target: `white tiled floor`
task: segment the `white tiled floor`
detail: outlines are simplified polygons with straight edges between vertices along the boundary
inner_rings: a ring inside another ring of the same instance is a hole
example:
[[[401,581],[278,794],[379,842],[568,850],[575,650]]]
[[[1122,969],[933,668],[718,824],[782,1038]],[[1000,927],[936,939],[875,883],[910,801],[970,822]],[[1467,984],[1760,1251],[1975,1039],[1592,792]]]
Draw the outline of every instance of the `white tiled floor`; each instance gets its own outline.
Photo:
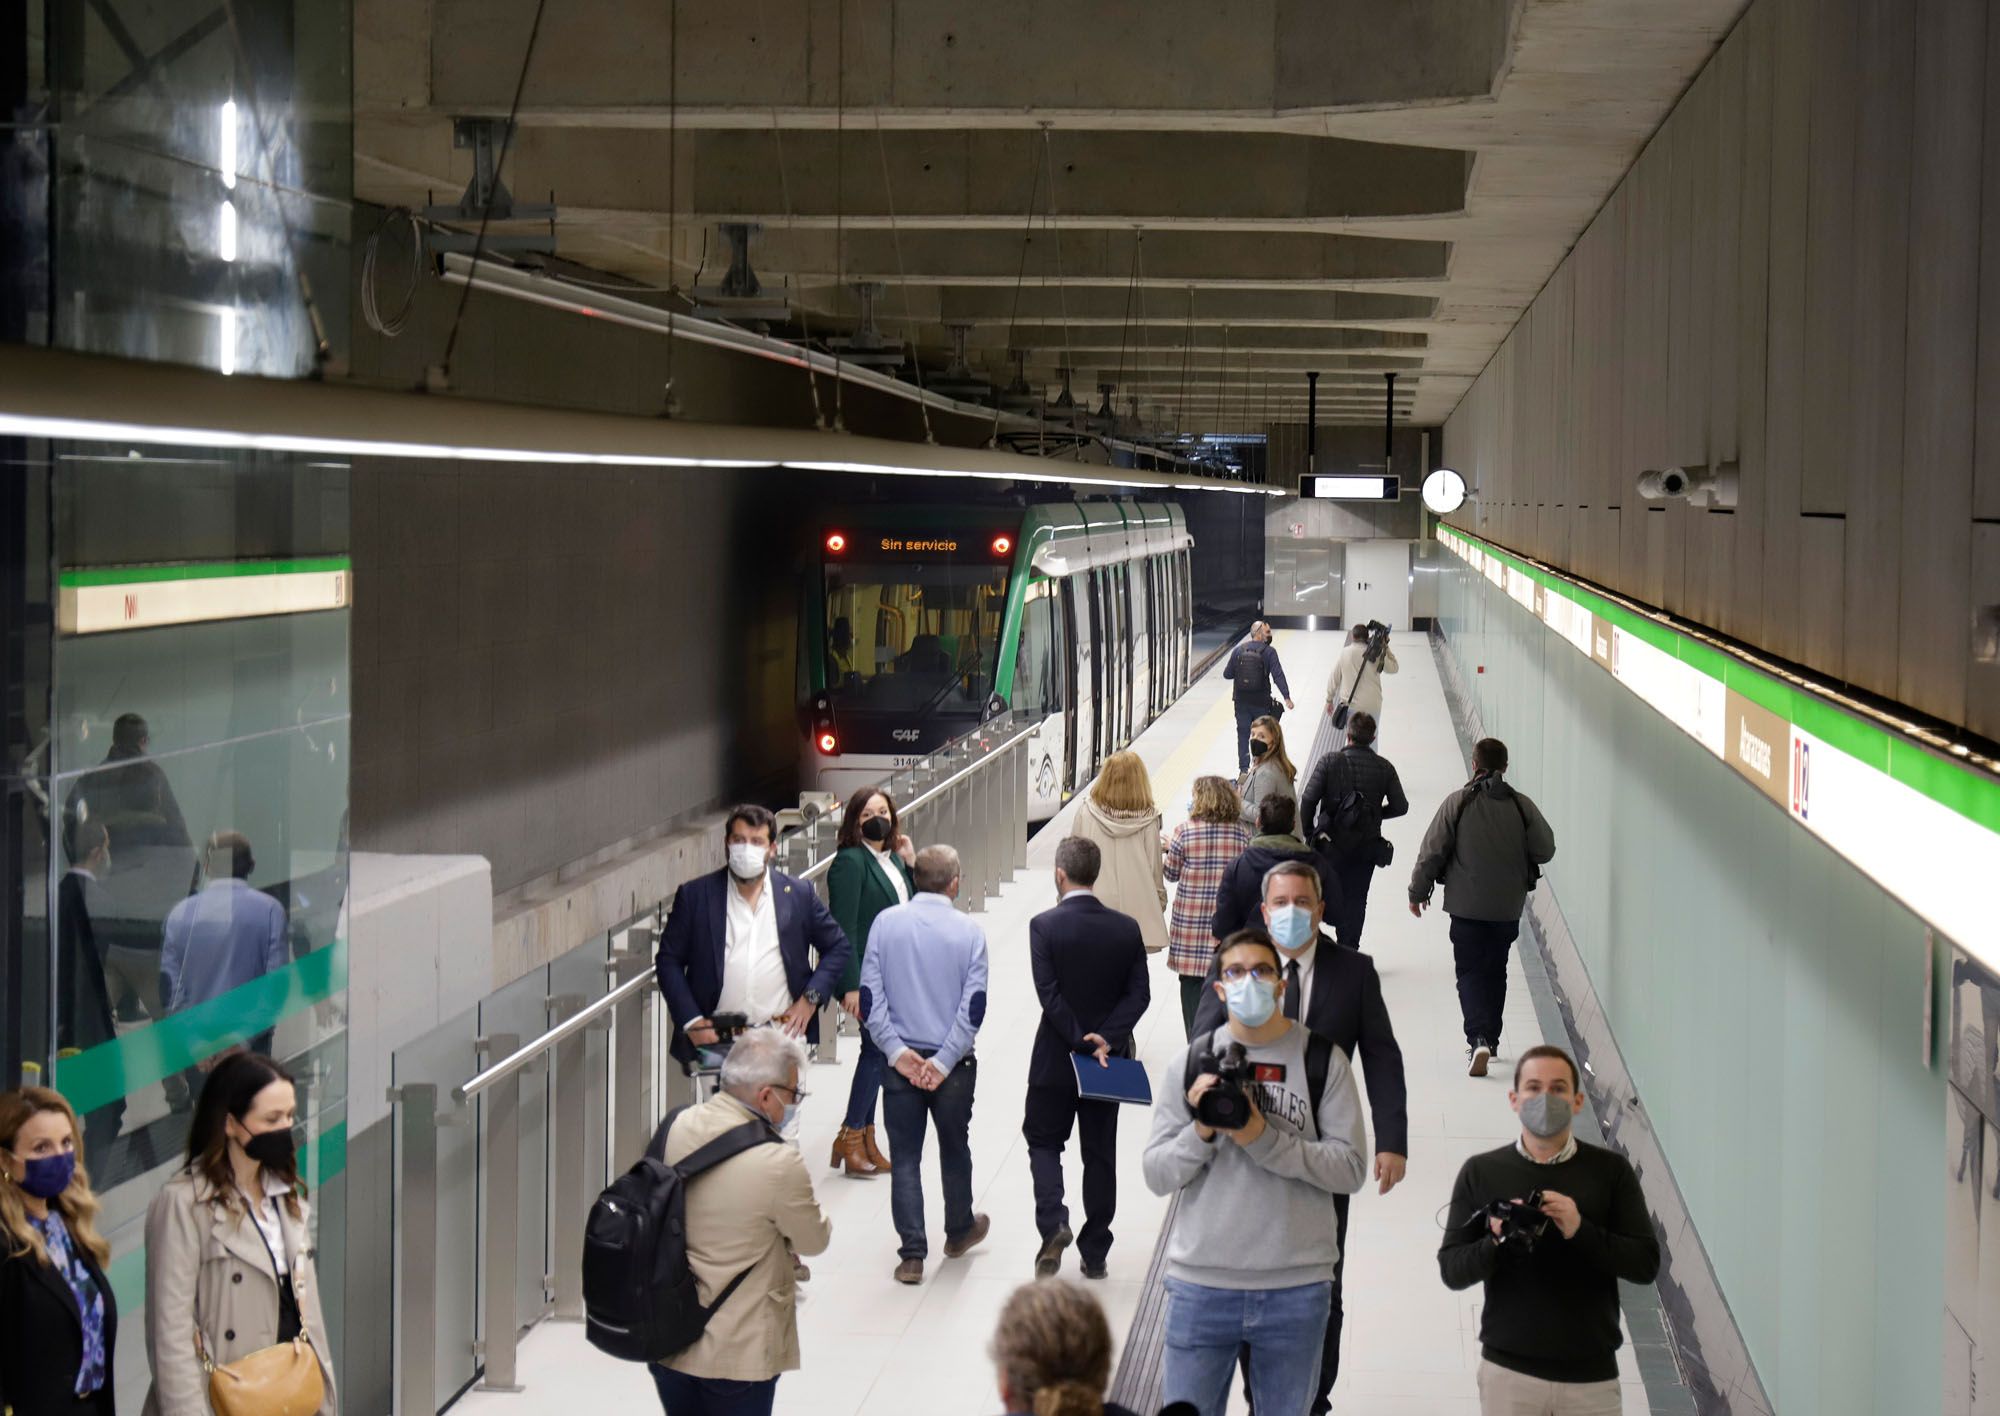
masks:
[[[1015,1286],[1030,1280],[1037,1239],[1021,1121],[1020,1083],[1038,1016],[1026,958],[1027,919],[1054,902],[1049,870],[1063,817],[1031,842],[1028,867],[983,913],[992,964],[989,1011],[977,1046],[982,1078],[972,1126],[977,1205],[992,1216],[992,1237],[966,1259],[944,1261],[934,1145],[925,1171],[934,1254],[922,1288],[901,1288],[890,1278],[896,1259],[887,1180],[849,1181],[824,1167],[845,1103],[849,1065],[814,1069],[801,1141],[836,1229],[831,1249],[817,1260],[799,1314],[805,1368],[779,1382],[780,1416],[980,1416],[1001,1410],[985,1350],[997,1312]],[[1379,967],[1408,1072],[1411,1142],[1409,1179],[1386,1198],[1366,1189],[1352,1210],[1346,1286],[1347,1319],[1335,1411],[1373,1416],[1442,1416],[1476,1412],[1478,1294],[1444,1289],[1435,1264],[1443,1208],[1462,1159],[1517,1135],[1505,1098],[1507,1078],[1467,1079],[1444,918],[1413,919],[1403,905],[1408,864],[1436,802],[1465,779],[1433,661],[1422,634],[1396,636],[1402,669],[1386,691],[1388,736],[1413,812],[1388,826],[1398,863],[1377,875],[1365,943]],[[583,1342],[580,1326],[547,1323],[528,1336],[519,1354],[524,1395],[469,1393],[460,1408],[484,1416],[650,1408],[657,1403],[644,1369],[603,1358]],[[1214,675],[1197,686],[1138,742],[1170,827],[1182,812],[1193,776],[1234,773],[1233,724],[1226,683]],[[1109,1280],[1091,1286],[1121,1339],[1132,1319],[1166,1204],[1145,1191],[1138,1162],[1148,1118],[1132,1110],[1120,1126],[1120,1204]],[[1280,632],[1277,642],[1299,709],[1286,716],[1302,758],[1340,639],[1337,633]],[[1184,1044],[1176,980],[1161,958],[1155,965],[1153,1004],[1138,1033],[1141,1058],[1158,1069]],[[1517,962],[1506,1011],[1506,1055],[1541,1037]],[[1627,1363],[1626,1411],[1647,1409],[1635,1369]],[[1069,1157],[1072,1216],[1080,1223],[1080,1166]]]

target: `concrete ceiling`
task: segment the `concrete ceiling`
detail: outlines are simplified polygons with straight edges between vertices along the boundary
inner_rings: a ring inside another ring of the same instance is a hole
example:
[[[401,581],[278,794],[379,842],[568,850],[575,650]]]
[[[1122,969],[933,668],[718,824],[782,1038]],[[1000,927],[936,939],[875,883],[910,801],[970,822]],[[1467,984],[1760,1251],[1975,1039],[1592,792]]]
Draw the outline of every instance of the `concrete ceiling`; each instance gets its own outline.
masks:
[[[853,282],[881,282],[877,323],[941,365],[958,325],[975,370],[1002,385],[1021,367],[1032,387],[1054,391],[1067,368],[1076,397],[1096,405],[1101,383],[1177,428],[1237,428],[1303,416],[1306,370],[1321,369],[1320,406],[1327,421],[1378,421],[1386,370],[1395,369],[1398,419],[1440,424],[1743,9],[1747,0],[1030,0],[580,0],[548,5],[524,81],[521,68],[537,0],[356,0],[355,186],[363,199],[413,206],[454,199],[471,177],[471,157],[451,142],[455,116],[504,116],[523,87],[504,179],[521,200],[557,202],[560,257],[653,287],[713,285],[727,261],[717,221],[761,223],[751,254],[766,288],[788,294],[814,335],[850,328],[860,312]]]

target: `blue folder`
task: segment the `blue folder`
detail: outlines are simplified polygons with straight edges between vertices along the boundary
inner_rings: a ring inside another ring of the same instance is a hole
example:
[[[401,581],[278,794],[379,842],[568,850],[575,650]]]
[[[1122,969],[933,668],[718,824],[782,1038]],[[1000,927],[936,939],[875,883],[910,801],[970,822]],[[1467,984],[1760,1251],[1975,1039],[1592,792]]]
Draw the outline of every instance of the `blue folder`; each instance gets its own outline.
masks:
[[[1106,1066],[1100,1066],[1093,1054],[1073,1053],[1071,1058],[1077,1081],[1078,1095],[1082,1098],[1150,1106],[1152,1102],[1150,1083],[1145,1067],[1136,1060],[1112,1057]]]

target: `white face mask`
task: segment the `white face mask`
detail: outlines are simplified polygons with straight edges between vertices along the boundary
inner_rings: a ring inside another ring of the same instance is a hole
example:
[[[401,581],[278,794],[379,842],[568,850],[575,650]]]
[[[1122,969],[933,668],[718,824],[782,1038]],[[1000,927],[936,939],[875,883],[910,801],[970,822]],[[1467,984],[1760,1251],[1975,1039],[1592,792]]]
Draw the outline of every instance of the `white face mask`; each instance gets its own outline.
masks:
[[[766,845],[740,842],[730,842],[728,846],[728,864],[730,872],[738,879],[746,881],[754,879],[764,873],[769,849]]]

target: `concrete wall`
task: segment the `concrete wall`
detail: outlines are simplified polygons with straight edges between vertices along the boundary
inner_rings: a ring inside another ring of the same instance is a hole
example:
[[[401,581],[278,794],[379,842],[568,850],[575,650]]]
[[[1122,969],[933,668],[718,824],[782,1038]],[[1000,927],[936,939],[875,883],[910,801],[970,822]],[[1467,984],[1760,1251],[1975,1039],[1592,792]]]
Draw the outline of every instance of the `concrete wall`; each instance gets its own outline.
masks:
[[[1774,653],[1990,737],[2000,736],[2000,662],[1974,659],[1973,626],[1981,608],[2000,604],[2000,173],[2000,21],[1978,0],[1757,0],[1690,89],[1446,424],[1444,453],[1478,491],[1453,523]],[[1732,512],[1641,501],[1634,482],[1649,467],[1739,464],[1742,496]]]

